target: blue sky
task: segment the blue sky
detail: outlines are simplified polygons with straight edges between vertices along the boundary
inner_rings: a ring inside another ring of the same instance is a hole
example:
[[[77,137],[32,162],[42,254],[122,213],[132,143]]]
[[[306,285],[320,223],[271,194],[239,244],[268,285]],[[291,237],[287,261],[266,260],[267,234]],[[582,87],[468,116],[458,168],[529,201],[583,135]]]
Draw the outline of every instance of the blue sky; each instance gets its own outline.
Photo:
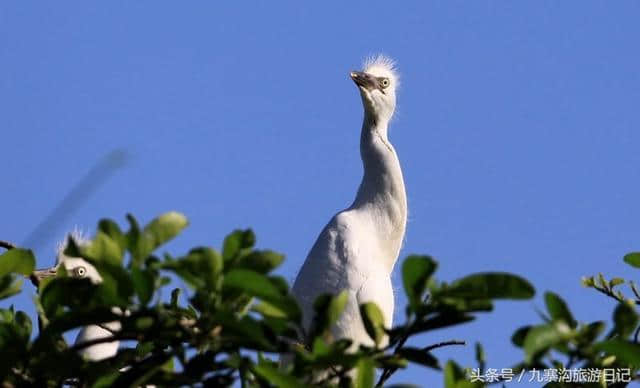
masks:
[[[148,1],[87,3],[70,1],[53,3],[3,2],[0,6],[0,102],[2,185],[0,239],[21,242],[103,155],[114,149],[126,149],[130,161],[56,225],[36,248],[40,267],[52,264],[55,241],[76,225],[92,230],[102,216],[122,222],[129,211],[145,222],[166,210],[181,210],[191,219],[191,227],[168,248],[175,254],[202,243],[219,247],[225,234],[238,227],[253,227],[260,246],[284,252],[288,259],[280,272],[291,281],[321,229],[333,214],[351,203],[362,174],[358,146],[362,112],[359,94],[347,75],[369,54],[384,52],[397,60],[402,77],[397,113],[389,133],[402,162],[409,199],[409,222],[402,257],[410,253],[430,253],[441,263],[437,276],[446,281],[477,271],[497,270],[518,273],[533,281],[539,293],[533,302],[501,302],[493,313],[459,329],[433,332],[415,342],[424,345],[454,338],[485,343],[489,367],[506,368],[522,354],[508,342],[511,331],[522,325],[539,321],[534,309],[543,307],[541,292],[552,289],[568,299],[579,321],[607,318],[613,304],[580,285],[580,276],[603,271],[606,276],[634,276],[621,261],[622,254],[640,249],[640,151],[640,99],[639,2],[360,2],[302,5],[298,2],[262,2],[240,6],[214,2],[165,3]],[[399,374],[397,380],[440,386],[442,375],[417,366]],[[436,355],[473,366],[473,346],[438,350]],[[26,294],[12,300],[18,307],[28,309],[32,290],[28,284]],[[405,298],[398,296],[396,319],[401,319]]]

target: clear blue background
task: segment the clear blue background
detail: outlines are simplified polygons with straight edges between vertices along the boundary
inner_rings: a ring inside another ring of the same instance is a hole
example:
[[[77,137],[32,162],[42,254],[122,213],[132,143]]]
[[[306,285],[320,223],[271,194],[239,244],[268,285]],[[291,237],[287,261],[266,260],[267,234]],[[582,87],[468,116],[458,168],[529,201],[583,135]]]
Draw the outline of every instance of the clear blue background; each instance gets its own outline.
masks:
[[[129,163],[57,223],[36,246],[40,267],[53,264],[55,242],[76,225],[92,230],[100,217],[112,217],[124,224],[124,213],[131,212],[144,221],[173,208],[189,216],[192,226],[168,248],[176,254],[201,243],[219,247],[225,234],[238,227],[254,227],[261,247],[279,250],[289,258],[280,272],[292,281],[314,239],[333,213],[351,204],[361,176],[358,145],[362,111],[359,94],[347,75],[369,54],[384,52],[397,60],[402,77],[397,113],[389,134],[403,165],[410,206],[406,242],[401,254],[428,253],[441,262],[437,277],[446,281],[476,271],[500,270],[522,274],[534,283],[539,293],[533,302],[500,302],[495,311],[462,328],[432,332],[415,340],[418,346],[455,338],[485,343],[489,367],[505,368],[522,356],[509,342],[510,333],[523,324],[539,322],[535,308],[543,308],[542,291],[555,290],[567,299],[581,322],[607,317],[614,303],[580,286],[580,277],[602,271],[608,276],[639,277],[620,261],[623,254],[640,248],[640,122],[638,105],[640,100],[640,2],[344,2],[318,5],[272,2],[226,5],[221,2],[35,2],[13,1],[0,4],[0,129],[2,188],[0,238],[21,243],[101,157],[114,148],[124,148],[131,156]],[[393,379],[440,387],[441,374],[414,366]],[[474,367],[472,346],[436,350],[436,354]],[[30,309],[33,288],[27,284],[25,294],[12,300],[19,308]],[[398,293],[396,321],[402,319],[404,303],[397,274],[393,275]]]

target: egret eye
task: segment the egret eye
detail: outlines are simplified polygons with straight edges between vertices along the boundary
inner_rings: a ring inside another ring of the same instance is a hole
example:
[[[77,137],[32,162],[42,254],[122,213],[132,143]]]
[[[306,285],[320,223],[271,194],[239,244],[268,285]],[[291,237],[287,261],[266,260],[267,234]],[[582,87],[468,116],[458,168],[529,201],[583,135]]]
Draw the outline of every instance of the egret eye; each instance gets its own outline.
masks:
[[[390,82],[388,78],[382,78],[380,82],[381,86],[384,88],[388,87],[390,84]]]
[[[86,275],[86,270],[84,267],[80,266],[73,269],[74,276],[82,278]]]

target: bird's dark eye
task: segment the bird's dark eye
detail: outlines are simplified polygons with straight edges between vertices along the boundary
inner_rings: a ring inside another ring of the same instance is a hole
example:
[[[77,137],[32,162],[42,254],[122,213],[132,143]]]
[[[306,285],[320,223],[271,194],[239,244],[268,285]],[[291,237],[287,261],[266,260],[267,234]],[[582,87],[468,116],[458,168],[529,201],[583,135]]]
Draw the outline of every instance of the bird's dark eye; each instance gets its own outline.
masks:
[[[382,78],[380,81],[380,85],[384,88],[388,87],[390,83],[389,79],[387,78]]]
[[[84,267],[80,266],[73,269],[74,275],[81,278],[85,276],[86,274],[86,270]]]

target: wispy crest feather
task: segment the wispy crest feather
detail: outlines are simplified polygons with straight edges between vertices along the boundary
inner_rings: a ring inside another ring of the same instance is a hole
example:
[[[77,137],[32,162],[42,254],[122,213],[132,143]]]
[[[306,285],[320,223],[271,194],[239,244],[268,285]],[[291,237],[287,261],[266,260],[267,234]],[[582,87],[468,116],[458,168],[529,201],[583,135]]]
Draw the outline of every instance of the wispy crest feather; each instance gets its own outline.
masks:
[[[85,245],[90,241],[84,230],[76,226],[72,231],[65,236],[64,240],[60,241],[57,245],[56,250],[56,256],[57,264],[60,264],[61,261],[64,260],[64,251],[67,246],[68,238],[70,237],[79,245]]]
[[[399,84],[400,77],[397,68],[397,64],[395,60],[383,54],[375,54],[377,55],[372,55],[366,58],[363,63],[363,71],[367,72],[374,68],[383,69],[387,71],[392,75],[396,82],[396,85]]]

